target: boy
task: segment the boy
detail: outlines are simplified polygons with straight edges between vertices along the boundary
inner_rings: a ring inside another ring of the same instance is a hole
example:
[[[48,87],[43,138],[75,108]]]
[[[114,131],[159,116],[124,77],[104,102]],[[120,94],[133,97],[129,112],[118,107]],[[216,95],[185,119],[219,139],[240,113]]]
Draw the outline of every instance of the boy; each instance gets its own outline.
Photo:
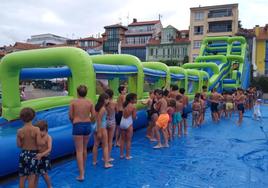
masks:
[[[174,114],[173,121],[173,138],[176,130],[176,126],[178,126],[178,136],[181,137],[182,129],[181,131],[182,127],[181,123],[182,119],[181,114],[182,114],[183,108],[182,96],[181,95],[177,95],[176,98],[176,110]]]
[[[178,95],[178,89],[179,89],[177,85],[172,85],[171,90],[169,93],[169,98],[171,98],[175,100],[177,95]]]
[[[223,97],[216,91],[216,88],[213,88],[212,91],[210,99],[211,105],[211,109],[212,117],[213,121],[218,122],[219,122],[219,118],[218,107],[220,100],[222,100]]]
[[[155,126],[156,134],[156,135],[158,143],[154,148],[157,149],[161,148],[161,147],[169,147],[168,142],[168,134],[167,129],[169,120],[169,116],[167,113],[167,102],[164,98],[163,95],[163,91],[158,89],[155,92],[156,98],[158,101],[155,106],[156,108],[156,110],[158,110],[160,115],[159,116],[156,122],[156,128]],[[161,130],[163,134],[164,138],[165,144],[162,146],[161,141],[159,130]]]
[[[35,111],[31,108],[25,108],[21,110],[20,115],[20,119],[24,122],[24,126],[18,130],[17,135],[17,146],[22,149],[19,158],[19,170],[18,168],[19,174],[19,186],[20,188],[24,188],[26,179],[28,179],[29,188],[34,188],[35,186],[35,181],[37,170],[38,161],[36,158],[38,151],[38,144],[40,137],[40,132],[39,128],[33,126],[32,123],[33,118],[34,119],[35,115]]]
[[[200,122],[200,118],[201,112],[202,107],[200,101],[200,95],[198,92],[195,96],[192,106],[192,127],[198,127]]]
[[[233,98],[232,93],[230,92],[228,92],[226,96],[226,109],[227,117],[231,118],[233,109],[234,109]]]
[[[125,101],[127,90],[127,88],[125,86],[121,85],[121,87],[120,85],[118,89],[119,95],[119,96],[117,100],[117,112],[115,116],[116,120],[116,136],[115,134],[116,140],[116,146],[120,146],[120,127],[119,127],[121,122],[123,111],[123,104]]]
[[[237,109],[239,112],[239,116],[238,125],[241,125],[243,118],[243,116],[245,109],[244,107],[245,99],[246,98],[243,92],[243,89],[240,88],[236,91],[238,91],[236,97],[235,96],[235,100],[237,103]]]
[[[40,130],[41,136],[40,141],[38,145],[38,153],[35,157],[39,160],[38,165],[38,175],[42,175],[46,183],[48,188],[51,188],[51,183],[50,179],[48,175],[48,171],[51,169],[51,165],[50,158],[49,156],[52,148],[52,139],[50,135],[48,135],[48,127],[47,122],[43,121],[38,121],[36,124],[36,125]],[[37,175],[36,180],[36,187],[38,187],[38,181],[39,177]]]
[[[187,132],[187,120],[186,122],[187,118],[187,107],[189,102],[188,98],[185,94],[185,90],[184,88],[180,88],[179,92],[182,97],[183,106],[184,106],[183,110],[182,115],[183,120],[182,123],[184,127],[184,135],[185,135],[189,134]]]

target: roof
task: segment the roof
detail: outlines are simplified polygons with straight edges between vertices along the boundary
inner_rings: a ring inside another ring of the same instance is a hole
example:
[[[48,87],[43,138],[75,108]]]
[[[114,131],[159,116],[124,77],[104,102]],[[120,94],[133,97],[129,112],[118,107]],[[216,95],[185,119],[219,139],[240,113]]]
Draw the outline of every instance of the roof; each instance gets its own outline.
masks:
[[[135,48],[133,47],[139,48],[146,47],[146,44],[122,44],[122,48]]]
[[[84,38],[76,39],[78,41],[93,41],[102,42],[102,38],[101,38],[88,37]]]
[[[226,4],[220,5],[206,6],[201,6],[201,5],[198,7],[193,7],[189,9],[191,10],[197,10],[212,9],[222,8],[231,7],[229,6],[234,7],[238,7],[238,3],[234,3],[236,4]]]
[[[264,26],[266,27],[259,27],[259,35],[257,36],[256,37],[257,40],[267,40],[268,38],[268,25]]]
[[[115,25],[104,26],[105,29],[110,28],[122,28],[126,30],[127,30],[127,27],[123,26],[119,24],[113,24]]]
[[[5,56],[7,54],[5,52],[1,51],[0,52],[0,56]]]
[[[20,42],[16,42],[13,47],[16,49],[25,50],[33,49],[37,49],[41,48],[40,45],[34,44],[24,43]]]
[[[160,45],[161,40],[158,40],[151,38],[148,42],[149,45]]]
[[[148,25],[154,25],[162,22],[159,20],[154,20],[152,21],[147,21],[137,22],[133,22],[127,26],[133,26]]]

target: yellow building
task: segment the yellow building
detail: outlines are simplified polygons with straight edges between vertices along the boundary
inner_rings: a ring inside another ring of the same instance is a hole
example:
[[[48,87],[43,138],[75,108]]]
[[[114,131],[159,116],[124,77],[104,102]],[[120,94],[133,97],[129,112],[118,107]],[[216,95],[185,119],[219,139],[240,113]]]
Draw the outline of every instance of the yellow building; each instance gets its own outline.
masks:
[[[257,67],[257,73],[260,75],[267,75],[268,73],[268,23],[265,27],[261,27],[257,26],[254,28],[256,37],[256,42],[255,59],[255,63]]]
[[[209,36],[233,36],[237,33],[238,29],[238,4],[224,4],[226,5],[221,5],[200,7],[196,7],[190,8],[191,13],[190,14],[190,31],[189,35],[191,43],[190,57],[189,58],[191,63],[199,54],[199,51],[201,44],[203,38]]]

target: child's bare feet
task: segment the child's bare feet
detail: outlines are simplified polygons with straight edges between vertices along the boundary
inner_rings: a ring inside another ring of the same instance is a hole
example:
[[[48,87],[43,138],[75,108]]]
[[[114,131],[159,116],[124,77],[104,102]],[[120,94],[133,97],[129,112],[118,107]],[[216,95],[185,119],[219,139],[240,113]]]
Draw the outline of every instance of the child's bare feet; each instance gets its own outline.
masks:
[[[80,181],[84,181],[84,176],[79,176],[75,178],[77,179],[75,180],[82,182]]]
[[[152,148],[156,149],[159,149],[163,146],[161,144],[158,144]]]
[[[98,161],[93,161],[92,165],[93,164],[95,167],[97,165]]]
[[[120,159],[124,159],[124,155],[120,155]]]
[[[129,160],[133,158],[132,156],[126,156],[126,159]]]
[[[151,138],[150,141],[152,142],[156,142],[158,140],[154,138]]]
[[[107,169],[113,167],[113,165],[109,163],[106,163],[104,167]]]
[[[166,144],[161,147],[168,148],[169,148],[169,144]]]

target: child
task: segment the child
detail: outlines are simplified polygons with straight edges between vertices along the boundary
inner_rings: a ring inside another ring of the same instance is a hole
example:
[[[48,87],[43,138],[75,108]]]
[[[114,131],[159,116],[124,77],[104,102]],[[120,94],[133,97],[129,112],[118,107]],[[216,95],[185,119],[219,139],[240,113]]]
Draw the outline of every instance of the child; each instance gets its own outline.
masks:
[[[169,98],[171,98],[175,100],[177,95],[178,95],[178,89],[179,89],[177,85],[172,85],[171,87],[171,91],[169,93]]]
[[[124,157],[124,148],[126,144],[126,159],[129,160],[133,157],[130,156],[130,151],[132,138],[133,134],[133,120],[136,119],[136,109],[135,104],[137,101],[137,95],[133,93],[131,93],[126,96],[126,99],[123,105],[123,114],[122,119],[120,124],[121,134],[120,153],[120,158],[123,159]]]
[[[95,121],[95,113],[94,106],[92,102],[86,98],[87,94],[87,87],[84,85],[80,85],[77,89],[77,94],[78,98],[71,101],[69,111],[69,118],[72,122],[73,126],[72,134],[74,139],[75,145],[77,163],[79,171],[79,176],[75,178],[78,181],[84,181],[84,176],[87,157],[87,147],[91,130],[92,123],[90,123]]]
[[[116,124],[115,116],[116,108],[116,104],[113,100],[113,94],[114,96],[113,90],[109,89],[108,88],[105,92],[109,97],[109,101],[107,105],[106,104],[107,116],[107,127],[108,141],[108,145],[109,161],[113,161],[115,159],[111,158],[111,153],[113,142],[114,135]]]
[[[40,129],[41,137],[40,142],[38,145],[38,153],[35,157],[39,160],[38,165],[38,175],[42,175],[46,183],[48,188],[51,188],[51,183],[50,179],[48,175],[48,172],[51,168],[50,157],[49,157],[52,147],[52,139],[50,135],[48,135],[48,126],[46,122],[44,121],[39,121],[34,125],[36,126]],[[37,176],[36,178],[36,182],[35,184],[37,188],[39,176]]]
[[[176,108],[176,101],[174,99],[170,99],[168,103],[168,105],[167,112],[169,116],[168,129],[167,128],[169,139],[172,140],[173,135],[172,131],[173,119]]]
[[[24,122],[24,126],[18,130],[17,135],[17,145],[20,149],[21,147],[21,152],[19,156],[19,170],[18,168],[19,174],[19,187],[22,188],[26,185],[25,184],[26,179],[28,179],[29,188],[34,188],[35,186],[35,177],[36,179],[38,161],[36,157],[37,157],[38,149],[38,145],[40,138],[40,131],[38,127],[34,127],[32,124],[32,120],[34,119],[35,115],[35,111],[31,108],[25,108],[21,110],[20,115],[20,119]]]
[[[158,89],[155,92],[157,101],[158,101],[155,106],[155,107],[159,112],[159,116],[156,122],[156,128],[155,126],[157,140],[158,144],[153,148],[158,149],[164,147],[169,147],[168,142],[168,135],[167,130],[169,118],[169,116],[167,113],[167,102],[163,96],[163,91]],[[165,142],[163,146],[162,147],[161,140],[159,130],[161,130],[163,134]]]
[[[237,104],[237,109],[239,113],[239,116],[238,125],[241,125],[243,119],[243,115],[245,110],[244,106],[245,100],[245,96],[243,92],[243,89],[240,88],[236,91],[238,91],[236,96],[235,99],[235,100]]]
[[[155,98],[154,93],[155,92],[151,91],[149,93],[149,99],[145,101],[144,101],[141,103],[147,106],[147,115],[148,125],[147,130],[146,137],[151,140],[152,139],[154,138],[153,131],[154,124],[155,118],[153,117],[156,112],[154,109],[154,105],[156,102],[154,98]]]
[[[185,135],[189,134],[187,132],[187,109],[189,102],[188,98],[185,94],[185,90],[184,88],[180,88],[179,93],[180,91],[180,94],[182,97],[183,104],[184,106],[182,114],[183,121],[182,123],[184,127],[184,135]]]
[[[254,118],[255,120],[259,120],[261,117],[260,107],[262,100],[261,99],[257,99],[254,105]]]
[[[116,106],[117,112],[115,116],[116,120],[116,126],[117,124],[116,131],[115,139],[116,141],[116,146],[120,146],[119,139],[120,141],[120,126],[119,128],[121,120],[123,111],[123,104],[124,104],[127,91],[127,88],[126,87],[122,85],[123,86],[119,86],[118,90],[119,94],[119,97],[117,99],[117,108]]]
[[[94,135],[93,157],[93,165],[96,165],[97,163],[98,148],[100,144],[100,142],[103,150],[103,156],[105,164],[104,165],[105,168],[110,168],[113,166],[109,161],[108,143],[107,128],[106,130],[107,122],[107,112],[105,106],[108,104],[109,100],[109,96],[105,93],[104,93],[100,95],[97,102],[95,106],[96,116],[96,131]]]
[[[198,127],[200,122],[199,123],[201,111],[202,107],[200,101],[200,93],[197,93],[195,96],[192,106],[192,127]]]
[[[181,128],[182,129],[181,123],[182,119],[181,115],[183,110],[183,106],[182,97],[181,95],[177,95],[176,98],[176,108],[175,112],[173,116],[173,129],[172,134],[173,138],[176,130],[176,127],[178,127],[178,136],[181,137],[182,132]]]
[[[205,86],[202,86],[201,100],[202,106],[203,107],[202,112],[200,119],[200,123],[203,123],[205,119],[205,116],[207,104],[207,86],[203,85]]]
[[[226,96],[226,109],[227,117],[231,118],[233,109],[234,109],[233,99],[232,92],[228,92]]]
[[[222,100],[223,97],[216,91],[216,88],[213,88],[211,94],[210,100],[211,104],[211,109],[212,117],[213,121],[218,122],[219,122],[220,119],[219,114],[218,107],[220,100]]]

